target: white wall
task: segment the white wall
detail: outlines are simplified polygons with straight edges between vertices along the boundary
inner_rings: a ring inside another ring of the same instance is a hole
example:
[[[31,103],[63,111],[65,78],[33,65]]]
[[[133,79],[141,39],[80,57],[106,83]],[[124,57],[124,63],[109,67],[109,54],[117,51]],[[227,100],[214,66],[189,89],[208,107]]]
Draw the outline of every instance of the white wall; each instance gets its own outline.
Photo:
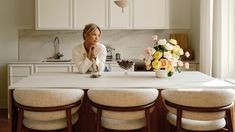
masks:
[[[191,16],[191,23],[190,36],[189,36],[191,40],[191,45],[190,45],[193,50],[194,48],[195,55],[194,53],[195,57],[194,55],[195,60],[198,60],[199,62],[200,50],[200,0],[191,0],[191,12],[192,10],[191,14],[192,18]]]
[[[7,63],[13,59],[17,59],[18,57],[18,38],[16,18],[15,11],[16,7],[15,0],[1,0],[0,3],[0,108],[6,108],[7,106]]]
[[[17,17],[16,15],[18,27],[20,29],[33,29],[35,26],[35,0],[15,0],[17,5],[16,12],[17,10]]]
[[[191,5],[192,2],[196,0],[194,0],[169,0],[169,22],[170,20],[169,24],[171,29],[190,29],[191,27],[191,18],[192,16],[191,11],[193,5]],[[195,1],[199,1],[197,0]]]

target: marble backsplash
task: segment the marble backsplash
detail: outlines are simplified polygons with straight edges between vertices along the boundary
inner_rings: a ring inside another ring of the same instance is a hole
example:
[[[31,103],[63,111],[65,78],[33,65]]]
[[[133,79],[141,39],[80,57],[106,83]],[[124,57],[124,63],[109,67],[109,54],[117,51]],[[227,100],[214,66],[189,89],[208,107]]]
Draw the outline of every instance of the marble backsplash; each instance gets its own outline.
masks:
[[[59,51],[63,53],[64,55],[63,59],[71,59],[71,54],[72,48],[79,44],[83,43],[82,32],[83,31],[40,31],[28,29],[19,30],[19,59],[42,59],[53,56],[55,51],[54,48],[54,39],[56,36],[59,37],[59,47],[60,45]],[[166,30],[104,30],[100,39],[100,43],[110,46],[115,49],[113,52],[113,57],[117,53],[121,53],[121,58],[132,59],[137,59],[140,55],[144,53],[144,49],[149,46],[152,47],[153,45],[151,35],[156,34],[161,38],[169,38],[169,33],[176,32],[184,32],[188,33],[187,30],[176,31]]]

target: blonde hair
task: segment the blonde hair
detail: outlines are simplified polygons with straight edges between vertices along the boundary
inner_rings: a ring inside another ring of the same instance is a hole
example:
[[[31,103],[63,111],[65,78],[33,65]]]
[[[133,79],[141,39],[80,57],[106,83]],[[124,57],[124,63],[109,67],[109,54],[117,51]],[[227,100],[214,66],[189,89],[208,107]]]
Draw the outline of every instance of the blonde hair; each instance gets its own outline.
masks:
[[[98,28],[99,31],[101,36],[101,30],[96,24],[92,23],[85,25],[85,28],[83,30],[83,38],[85,41],[85,35],[91,33],[95,32]]]

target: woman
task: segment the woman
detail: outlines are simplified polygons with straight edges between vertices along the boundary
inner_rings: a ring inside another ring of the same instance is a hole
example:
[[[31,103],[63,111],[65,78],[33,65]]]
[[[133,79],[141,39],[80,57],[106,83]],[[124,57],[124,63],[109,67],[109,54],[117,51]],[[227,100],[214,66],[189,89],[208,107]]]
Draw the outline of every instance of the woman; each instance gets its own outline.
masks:
[[[102,44],[98,43],[99,40],[101,35],[101,30],[97,25],[93,24],[87,24],[84,29],[83,32],[83,36],[84,42],[81,44],[73,48],[72,53],[72,58],[77,67],[79,72],[81,73],[94,72],[100,71],[104,71],[105,67],[105,64],[107,53],[105,46]]]

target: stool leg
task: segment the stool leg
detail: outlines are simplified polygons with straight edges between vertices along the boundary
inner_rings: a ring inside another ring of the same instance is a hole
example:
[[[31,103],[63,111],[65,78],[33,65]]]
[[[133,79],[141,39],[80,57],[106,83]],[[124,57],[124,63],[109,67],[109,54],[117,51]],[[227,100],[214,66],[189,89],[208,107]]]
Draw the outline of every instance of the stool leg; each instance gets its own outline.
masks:
[[[97,121],[96,128],[96,132],[100,132],[101,130],[101,120],[102,110],[99,108],[97,108]]]
[[[71,113],[71,109],[67,109],[66,111],[67,121],[67,125],[68,129],[67,127],[68,131],[68,132],[72,132],[72,120]]]
[[[17,132],[21,132],[22,131],[23,121],[23,111],[20,107],[18,111],[18,115],[17,128]]]
[[[145,110],[146,124],[146,132],[151,132],[151,125],[150,122],[151,124],[150,119],[150,113],[149,109],[147,109]]]
[[[181,132],[181,126],[182,114],[182,110],[181,109],[177,109],[177,120],[176,124],[177,132]]]
[[[231,109],[227,109],[229,110],[226,110],[226,122],[228,127],[228,131],[231,132],[233,132],[233,128],[231,116]]]

